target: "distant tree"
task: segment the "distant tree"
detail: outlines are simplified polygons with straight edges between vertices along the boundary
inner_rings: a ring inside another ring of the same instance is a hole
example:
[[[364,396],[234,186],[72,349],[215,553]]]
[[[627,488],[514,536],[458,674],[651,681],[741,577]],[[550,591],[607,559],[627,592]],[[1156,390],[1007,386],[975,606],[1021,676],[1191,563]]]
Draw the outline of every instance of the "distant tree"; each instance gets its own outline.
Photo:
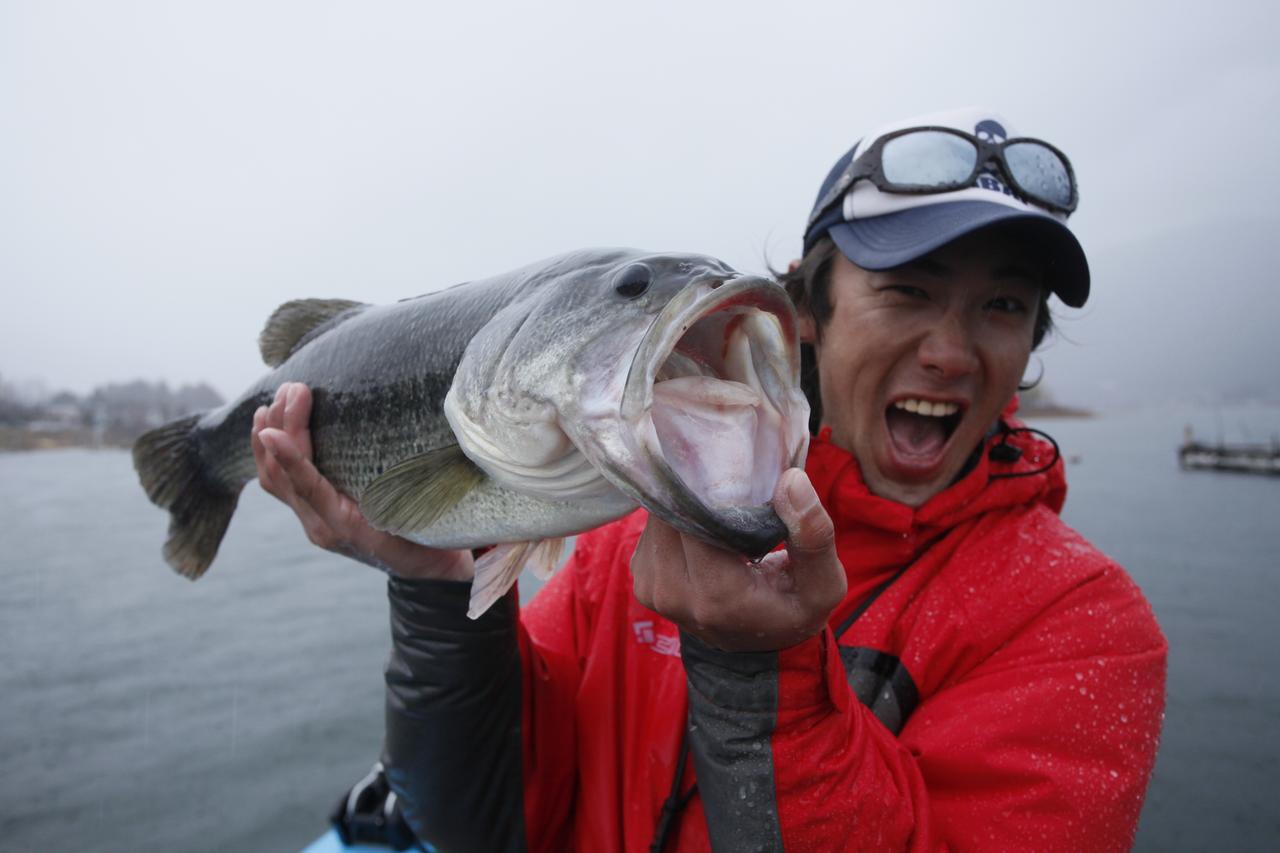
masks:
[[[34,407],[24,402],[17,388],[0,374],[0,425],[11,426],[17,426],[27,423],[36,417],[37,413]]]
[[[114,383],[95,388],[86,401],[93,423],[104,428],[116,441],[130,440],[145,431],[177,418],[219,406],[223,401],[214,389],[205,383],[184,386],[174,393],[164,382],[149,383],[140,379],[126,383]]]
[[[178,417],[208,410],[223,405],[224,401],[220,394],[208,384],[203,382],[195,384],[182,386],[173,396],[173,400],[178,412],[173,416]]]
[[[67,428],[93,427],[96,438],[109,444],[128,445],[141,433],[174,419],[221,406],[224,400],[208,383],[187,384],[172,392],[163,381],[154,383],[141,380],[97,386],[84,398],[66,390],[51,395],[42,381],[31,380],[18,385],[0,376],[0,426],[41,429],[45,433],[53,426]]]

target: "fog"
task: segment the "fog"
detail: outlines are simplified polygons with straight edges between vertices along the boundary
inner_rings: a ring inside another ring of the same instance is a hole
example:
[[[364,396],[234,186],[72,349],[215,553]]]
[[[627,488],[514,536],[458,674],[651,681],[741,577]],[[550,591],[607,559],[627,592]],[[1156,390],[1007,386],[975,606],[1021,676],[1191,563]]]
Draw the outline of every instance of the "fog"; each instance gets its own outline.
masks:
[[[182,383],[206,380],[230,397],[262,372],[255,340],[265,318],[282,301],[307,295],[389,301],[504,270],[564,250],[596,244],[707,252],[749,272],[796,257],[808,208],[827,168],[861,133],[888,120],[957,106],[985,105],[1069,153],[1080,178],[1082,205],[1071,221],[1094,266],[1093,296],[1084,310],[1060,309],[1061,336],[1040,355],[1047,389],[1064,402],[1104,408],[1172,400],[1280,399],[1280,344],[1265,326],[1280,313],[1271,259],[1280,173],[1280,55],[1273,45],[1280,13],[1269,3],[883,4],[648,3],[619,8],[597,3],[548,4],[36,2],[0,4],[0,376],[83,392],[96,384],[139,377]]]

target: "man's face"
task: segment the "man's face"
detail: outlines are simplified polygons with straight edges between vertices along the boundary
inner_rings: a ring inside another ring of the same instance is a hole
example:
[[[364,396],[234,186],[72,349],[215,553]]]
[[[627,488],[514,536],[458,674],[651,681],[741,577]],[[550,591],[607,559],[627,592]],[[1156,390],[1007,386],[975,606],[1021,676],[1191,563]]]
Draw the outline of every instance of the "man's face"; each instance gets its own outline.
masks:
[[[802,317],[802,336],[816,345],[824,424],[832,428],[832,441],[855,455],[872,493],[917,507],[952,483],[1014,393],[1029,359],[1042,281],[1039,265],[997,232],[985,231],[955,241],[914,262],[880,273],[860,269],[837,251],[830,278],[832,316],[818,339],[812,318]]]

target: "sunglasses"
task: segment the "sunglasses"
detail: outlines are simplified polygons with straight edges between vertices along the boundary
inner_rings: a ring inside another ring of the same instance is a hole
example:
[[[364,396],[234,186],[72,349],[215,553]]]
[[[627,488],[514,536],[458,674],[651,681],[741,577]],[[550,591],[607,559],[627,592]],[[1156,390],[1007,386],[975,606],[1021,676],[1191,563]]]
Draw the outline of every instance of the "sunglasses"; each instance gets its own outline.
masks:
[[[816,206],[809,222],[810,228],[835,204],[857,180],[868,179],[881,191],[903,194],[927,194],[947,192],[977,186],[986,166],[994,162],[1005,176],[1014,192],[1025,200],[1055,212],[1068,214],[1075,210],[1078,200],[1078,190],[1073,170],[1067,157],[1055,147],[1043,141],[1030,138],[1013,138],[996,144],[952,128],[930,126],[903,129],[881,136],[864,152],[854,159]]]

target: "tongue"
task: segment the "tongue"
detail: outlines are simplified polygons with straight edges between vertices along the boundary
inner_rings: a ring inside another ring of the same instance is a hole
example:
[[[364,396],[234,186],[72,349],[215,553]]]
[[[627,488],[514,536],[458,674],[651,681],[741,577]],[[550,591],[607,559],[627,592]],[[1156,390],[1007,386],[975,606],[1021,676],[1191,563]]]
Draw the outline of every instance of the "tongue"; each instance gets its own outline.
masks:
[[[708,503],[729,505],[750,503],[757,415],[755,407],[761,403],[760,394],[743,383],[698,376],[660,381],[653,386],[654,404],[650,414],[667,460],[691,489]]]
[[[937,454],[946,443],[947,437],[945,428],[940,418],[919,415],[891,407],[886,417],[890,437],[899,452],[916,456],[927,456]]]

